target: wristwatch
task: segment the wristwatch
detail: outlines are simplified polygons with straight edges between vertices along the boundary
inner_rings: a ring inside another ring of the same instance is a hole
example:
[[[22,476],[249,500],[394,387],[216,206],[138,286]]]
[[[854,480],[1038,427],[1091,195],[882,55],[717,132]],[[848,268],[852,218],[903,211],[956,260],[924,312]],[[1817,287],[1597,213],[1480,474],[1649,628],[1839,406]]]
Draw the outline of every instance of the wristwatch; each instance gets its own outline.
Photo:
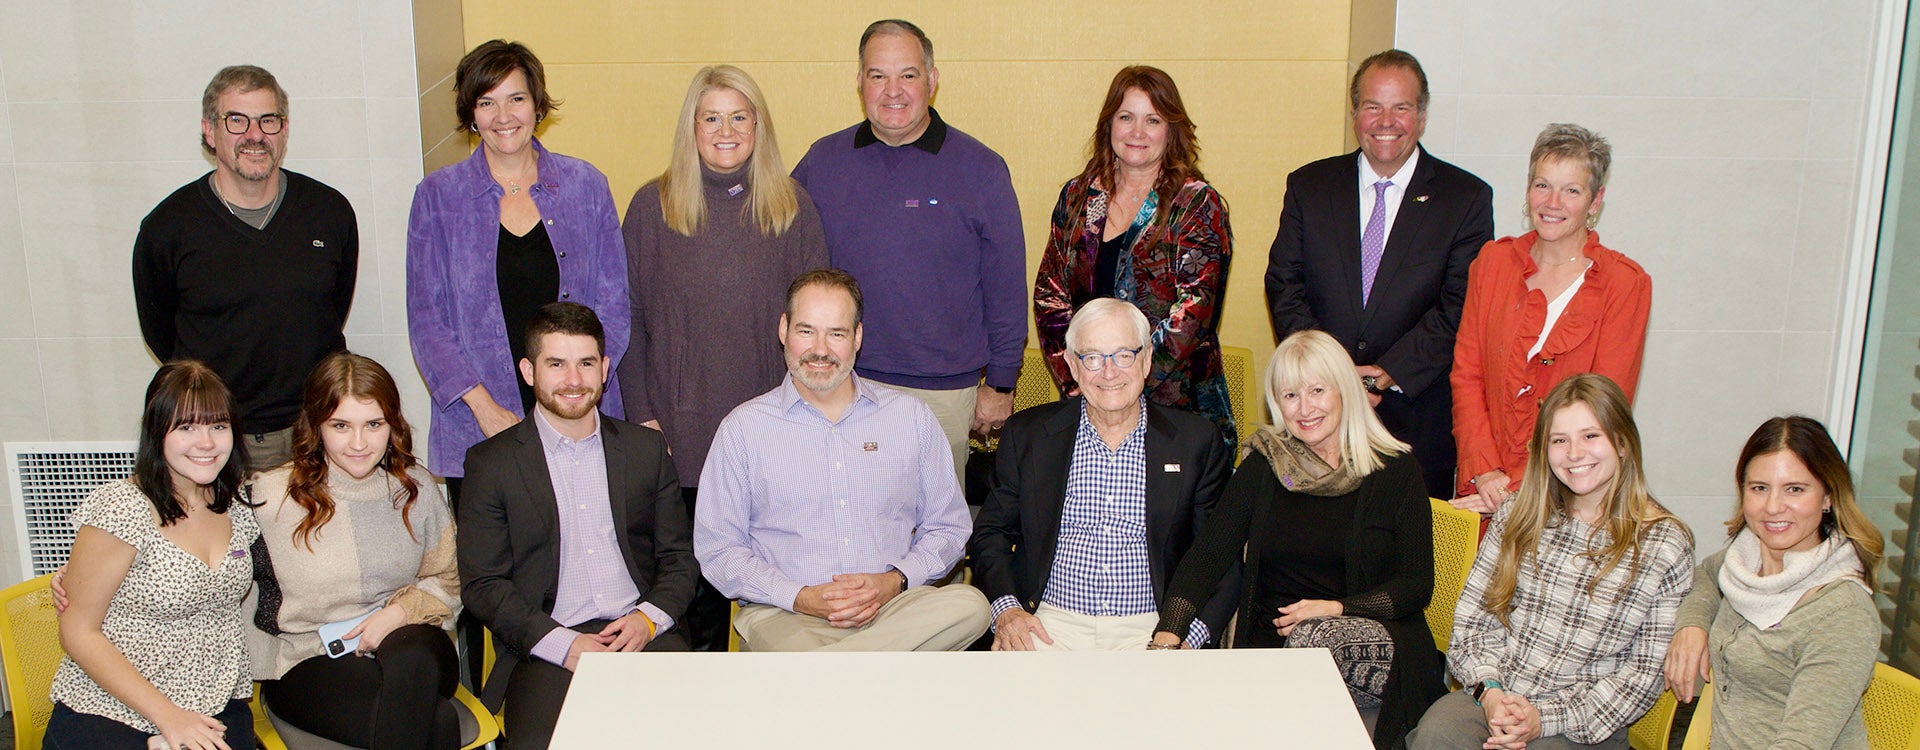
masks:
[[[1483,681],[1468,688],[1470,695],[1476,704],[1481,704],[1484,693],[1489,690],[1504,690],[1504,686],[1500,682],[1491,679]]]
[[[908,576],[902,571],[896,567],[889,568],[900,577],[900,589],[898,593],[903,593],[908,590],[909,586]]]
[[[1016,389],[1012,387],[988,386],[1001,395],[1014,393]]]
[[[1368,375],[1361,378],[1364,389],[1368,392],[1377,395],[1382,395],[1385,391],[1378,386],[1378,376]]]

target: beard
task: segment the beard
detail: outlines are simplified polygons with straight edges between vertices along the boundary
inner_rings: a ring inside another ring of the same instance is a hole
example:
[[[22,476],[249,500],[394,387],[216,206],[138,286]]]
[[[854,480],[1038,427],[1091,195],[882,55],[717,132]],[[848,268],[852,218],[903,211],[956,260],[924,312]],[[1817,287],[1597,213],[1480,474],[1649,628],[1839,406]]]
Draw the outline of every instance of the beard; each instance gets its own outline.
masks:
[[[576,420],[588,416],[597,406],[600,400],[601,390],[596,387],[559,391],[535,391],[536,401],[549,412],[563,419]],[[577,402],[562,401],[560,396],[585,394],[590,397]]]
[[[282,155],[276,152],[269,141],[256,139],[233,144],[234,154],[232,165],[234,174],[243,179],[253,182],[265,181],[279,170]],[[251,161],[244,161],[247,157],[242,154],[243,149],[265,149],[269,158],[269,163],[263,166],[255,166]]]
[[[816,393],[825,393],[833,391],[845,383],[851,373],[851,368],[832,355],[810,355],[796,360],[789,360],[789,370],[795,380]],[[806,367],[815,363],[824,363],[833,365],[834,369],[823,372],[812,371]]]

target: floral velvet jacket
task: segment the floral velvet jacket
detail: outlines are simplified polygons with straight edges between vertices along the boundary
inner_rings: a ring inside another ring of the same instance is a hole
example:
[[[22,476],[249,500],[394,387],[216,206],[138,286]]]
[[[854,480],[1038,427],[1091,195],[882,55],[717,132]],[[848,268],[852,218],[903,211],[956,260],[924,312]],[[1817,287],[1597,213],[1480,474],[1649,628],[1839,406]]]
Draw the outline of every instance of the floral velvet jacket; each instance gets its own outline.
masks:
[[[1157,403],[1200,413],[1219,424],[1230,445],[1237,439],[1218,338],[1219,317],[1231,255],[1232,239],[1226,204],[1208,183],[1190,179],[1167,201],[1162,201],[1127,250],[1133,275],[1133,302],[1145,313],[1152,327],[1153,356],[1146,386],[1148,397]],[[1083,175],[1064,184],[1052,214],[1050,234],[1036,278],[1033,296],[1037,334],[1053,379],[1064,395],[1078,390],[1064,359],[1065,333],[1073,312],[1094,298],[1094,272],[1107,219],[1108,192]]]

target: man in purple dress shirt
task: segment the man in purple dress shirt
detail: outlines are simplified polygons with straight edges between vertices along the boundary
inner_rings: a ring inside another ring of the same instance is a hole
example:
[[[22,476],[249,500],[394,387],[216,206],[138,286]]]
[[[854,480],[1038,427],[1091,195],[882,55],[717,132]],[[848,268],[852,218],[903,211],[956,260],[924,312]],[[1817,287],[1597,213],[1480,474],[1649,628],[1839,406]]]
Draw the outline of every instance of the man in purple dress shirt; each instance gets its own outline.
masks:
[[[527,327],[527,357],[518,363],[522,375],[534,388],[537,403],[531,417],[468,450],[465,486],[458,512],[458,560],[465,604],[503,646],[482,698],[493,709],[504,701],[506,730],[513,749],[546,748],[580,654],[589,652],[688,650],[684,636],[672,629],[691,598],[698,574],[677,476],[659,432],[600,415],[597,410],[609,370],[604,351],[604,329],[592,310],[575,302],[555,302],[542,307]]]
[[[963,584],[933,587],[961,558],[971,526],[941,427],[922,401],[853,374],[863,334],[861,291],[851,275],[833,268],[802,274],[791,286],[779,330],[790,375],[775,389],[738,407],[721,424],[702,472],[701,498],[696,511],[694,545],[708,579],[720,593],[743,603],[734,623],[748,649],[758,651],[839,650],[852,651],[959,650],[974,642],[988,627],[988,603],[979,591]]]

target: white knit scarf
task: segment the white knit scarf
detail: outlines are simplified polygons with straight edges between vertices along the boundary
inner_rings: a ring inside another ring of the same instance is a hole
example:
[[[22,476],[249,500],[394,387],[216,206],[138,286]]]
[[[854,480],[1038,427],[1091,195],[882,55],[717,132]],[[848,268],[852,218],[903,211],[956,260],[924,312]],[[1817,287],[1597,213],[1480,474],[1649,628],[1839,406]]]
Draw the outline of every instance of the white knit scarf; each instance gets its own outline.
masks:
[[[1763,629],[1778,625],[1807,592],[1837,580],[1849,580],[1865,589],[1861,562],[1846,535],[1835,533],[1810,550],[1785,552],[1782,557],[1783,571],[1763,577],[1759,572],[1763,553],[1760,542],[1750,529],[1743,529],[1728,546],[1717,580],[1723,597],[1745,619]]]

